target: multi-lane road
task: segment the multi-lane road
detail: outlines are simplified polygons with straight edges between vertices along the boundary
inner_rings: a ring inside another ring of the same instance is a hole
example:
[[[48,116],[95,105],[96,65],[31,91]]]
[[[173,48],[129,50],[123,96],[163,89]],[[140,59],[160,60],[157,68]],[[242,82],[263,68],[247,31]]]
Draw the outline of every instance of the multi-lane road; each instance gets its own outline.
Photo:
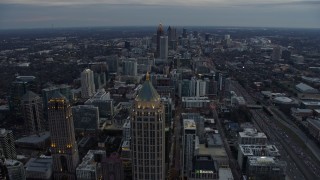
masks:
[[[309,179],[311,180],[316,179],[320,179],[319,171],[318,170],[318,166],[310,157],[307,153],[305,153],[303,149],[301,149],[290,135],[285,133],[275,122],[276,120],[270,117],[262,110],[249,110],[251,111],[253,123],[257,126],[258,129],[266,133],[269,138],[271,144],[275,144],[279,150],[283,160],[287,162],[287,176],[291,179],[298,179],[296,180],[305,179]],[[255,104],[255,101],[239,83],[235,81],[231,82],[231,90],[235,91],[238,96],[243,96],[246,100],[248,104]]]

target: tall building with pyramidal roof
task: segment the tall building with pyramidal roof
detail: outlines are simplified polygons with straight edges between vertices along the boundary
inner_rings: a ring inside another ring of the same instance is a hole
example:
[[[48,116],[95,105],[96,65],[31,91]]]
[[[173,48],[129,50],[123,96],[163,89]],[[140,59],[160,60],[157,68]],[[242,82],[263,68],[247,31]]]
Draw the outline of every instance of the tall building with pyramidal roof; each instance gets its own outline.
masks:
[[[165,180],[165,121],[164,106],[160,100],[160,96],[155,89],[151,83],[149,74],[147,73],[145,81],[141,88],[139,93],[134,101],[134,105],[131,117],[131,140],[132,158],[132,162],[133,180],[145,180],[149,179],[156,180]]]
[[[159,57],[160,55],[160,37],[163,36],[164,36],[164,30],[162,24],[160,23],[157,29],[157,35],[156,44],[157,42],[156,51],[156,57]]]
[[[50,99],[48,103],[48,115],[49,125],[51,136],[51,149],[53,160],[53,174],[55,180],[72,180],[76,179],[75,172],[77,166],[79,162],[79,158],[77,144],[75,138],[74,127],[71,107],[70,104],[66,98],[57,91]]]

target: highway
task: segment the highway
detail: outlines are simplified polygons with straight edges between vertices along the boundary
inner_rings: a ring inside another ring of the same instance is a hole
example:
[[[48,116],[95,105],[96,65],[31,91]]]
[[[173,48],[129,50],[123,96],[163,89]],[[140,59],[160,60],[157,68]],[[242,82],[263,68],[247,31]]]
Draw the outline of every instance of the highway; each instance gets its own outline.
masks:
[[[316,158],[320,161],[320,148],[315,144],[313,140],[306,136],[304,132],[295,125],[291,120],[287,118],[287,116],[277,109],[269,106],[269,108],[271,111],[276,120],[277,120],[292,131],[293,132],[301,139],[310,150]]]
[[[295,143],[293,139],[274,123],[275,120],[267,115],[263,110],[250,110],[252,117],[253,122],[257,127],[257,129],[262,131],[266,133],[269,138],[271,144],[275,144],[280,151],[281,158],[287,162],[287,170],[286,172],[290,179],[298,179],[296,180],[305,179],[312,180],[316,179],[320,179],[320,176],[317,170],[318,169],[316,165],[312,163],[307,154]],[[255,104],[255,102],[251,96],[247,92],[237,81],[233,81],[231,85],[231,90],[235,91],[238,96],[243,96],[248,104]]]

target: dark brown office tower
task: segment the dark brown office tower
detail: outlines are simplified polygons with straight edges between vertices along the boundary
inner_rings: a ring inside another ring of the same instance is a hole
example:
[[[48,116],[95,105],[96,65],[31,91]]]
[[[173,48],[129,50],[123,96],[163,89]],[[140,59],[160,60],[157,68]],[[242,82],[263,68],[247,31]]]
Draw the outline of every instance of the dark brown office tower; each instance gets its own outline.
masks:
[[[76,168],[79,162],[78,148],[75,137],[74,128],[73,118],[72,113],[71,106],[68,100],[62,95],[57,91],[50,99],[48,102],[48,115],[49,127],[51,135],[51,152],[53,159],[53,175],[55,180],[76,180]]]
[[[162,24],[160,23],[157,29],[157,42],[156,53],[156,57],[159,57],[160,55],[160,37],[164,35],[164,32]]]

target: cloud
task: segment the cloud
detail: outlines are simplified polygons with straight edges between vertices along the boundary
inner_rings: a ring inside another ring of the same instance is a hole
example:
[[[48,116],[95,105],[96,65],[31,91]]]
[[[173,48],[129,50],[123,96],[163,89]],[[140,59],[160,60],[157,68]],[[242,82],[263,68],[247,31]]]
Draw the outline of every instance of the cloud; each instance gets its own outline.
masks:
[[[0,4],[1,3],[6,4],[23,4],[27,5],[48,6],[56,6],[79,5],[102,4],[107,4],[130,5],[158,5],[169,6],[173,5],[178,6],[206,6],[210,5],[223,6],[228,6],[251,5],[263,5],[261,6],[268,5],[320,5],[320,1],[315,1],[293,0],[267,0],[263,1],[251,0],[146,0],[89,0],[1,0]]]
[[[205,26],[247,26],[270,27],[320,27],[320,13],[318,3],[311,1],[300,2],[288,0],[277,0],[261,1],[243,0],[238,1],[232,0],[197,0],[174,0],[170,1],[149,0],[147,4],[140,0],[110,0],[106,1],[98,0],[93,0],[89,1],[79,0],[74,1],[70,0],[43,0],[38,5],[39,0],[10,0],[10,2],[16,2],[16,4],[1,4],[2,3],[9,0],[0,0],[0,23],[0,29],[17,28],[51,27],[52,24],[56,27],[101,26],[133,26],[137,25],[150,26],[162,22],[166,25],[168,24],[180,26],[196,25]],[[209,5],[203,5],[206,3],[212,3]],[[157,3],[162,5],[152,5]],[[170,3],[176,5],[169,5]]]

